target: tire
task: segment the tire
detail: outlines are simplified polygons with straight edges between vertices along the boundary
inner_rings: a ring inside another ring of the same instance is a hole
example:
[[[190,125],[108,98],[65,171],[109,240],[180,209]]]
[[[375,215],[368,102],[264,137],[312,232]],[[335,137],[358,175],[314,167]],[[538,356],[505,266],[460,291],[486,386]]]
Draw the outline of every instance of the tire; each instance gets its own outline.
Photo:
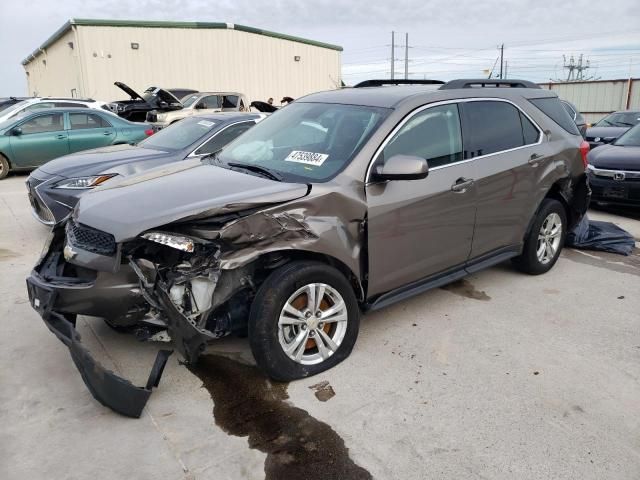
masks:
[[[533,275],[543,274],[550,270],[555,264],[564,245],[566,235],[567,217],[564,206],[557,200],[545,198],[538,210],[534,221],[525,241],[522,254],[512,260],[518,270]],[[558,226],[559,221],[559,231],[553,226]]]
[[[6,157],[4,157],[1,153],[0,156],[0,180],[6,177],[8,174],[10,170],[10,165]]]
[[[252,304],[249,318],[248,333],[252,352],[259,368],[275,381],[289,381],[315,375],[333,367],[349,356],[356,341],[359,328],[360,311],[352,286],[342,273],[333,267],[317,262],[295,261],[281,267],[270,275],[260,287]],[[332,321],[322,322],[322,317],[308,311],[310,296],[322,297],[316,304],[320,311],[336,310],[328,318]],[[285,305],[289,305],[289,313],[284,312]],[[281,316],[286,324],[279,326]],[[290,355],[284,351],[287,347],[291,349]]]

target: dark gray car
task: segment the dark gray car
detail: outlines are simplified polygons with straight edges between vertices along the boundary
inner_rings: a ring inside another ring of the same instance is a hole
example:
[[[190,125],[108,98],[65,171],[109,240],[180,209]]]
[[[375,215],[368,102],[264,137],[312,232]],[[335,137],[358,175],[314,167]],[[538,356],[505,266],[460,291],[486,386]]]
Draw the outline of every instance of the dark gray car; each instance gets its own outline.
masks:
[[[106,317],[113,326],[162,325],[185,360],[194,363],[208,342],[234,332],[247,332],[256,363],[273,379],[289,380],[317,374],[345,360],[356,342],[361,312],[378,309],[509,259],[521,270],[530,274],[546,273],[558,259],[567,233],[587,209],[589,194],[585,172],[588,147],[555,94],[524,81],[460,80],[437,87],[409,86],[346,89],[309,95],[280,110],[228,145],[217,155],[180,162],[125,178],[83,196],[69,221],[55,227],[44,254],[27,282],[31,303],[52,330],[68,347],[90,390],[101,402],[126,415],[139,416],[152,387],[157,385],[168,351],[160,351],[146,387],[136,387],[98,365],[80,343],[74,324],[76,314]],[[481,85],[506,88],[473,88]]]
[[[586,132],[586,139],[589,143],[591,149],[607,144],[613,143],[619,137],[629,129],[640,123],[640,111],[620,111],[611,113],[592,125]]]
[[[64,156],[49,162],[32,172],[26,183],[32,206],[34,217],[44,224],[52,225],[67,216],[75,206],[80,196],[100,185],[106,185],[110,180],[140,172],[147,169],[191,158],[204,156],[220,149],[232,140],[264,118],[264,114],[226,113],[196,116],[163,130],[135,145],[124,144],[95,149]]]

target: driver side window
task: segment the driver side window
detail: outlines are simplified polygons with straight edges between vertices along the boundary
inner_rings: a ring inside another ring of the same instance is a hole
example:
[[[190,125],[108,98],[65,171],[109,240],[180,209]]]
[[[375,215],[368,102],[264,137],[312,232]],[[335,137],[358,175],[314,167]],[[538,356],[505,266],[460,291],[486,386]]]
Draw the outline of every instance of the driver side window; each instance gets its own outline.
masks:
[[[385,160],[399,154],[414,156],[426,159],[430,168],[446,165],[462,160],[462,140],[459,114],[457,104],[449,104],[425,109],[412,117],[406,122],[385,147],[376,161],[377,166],[384,164]]]

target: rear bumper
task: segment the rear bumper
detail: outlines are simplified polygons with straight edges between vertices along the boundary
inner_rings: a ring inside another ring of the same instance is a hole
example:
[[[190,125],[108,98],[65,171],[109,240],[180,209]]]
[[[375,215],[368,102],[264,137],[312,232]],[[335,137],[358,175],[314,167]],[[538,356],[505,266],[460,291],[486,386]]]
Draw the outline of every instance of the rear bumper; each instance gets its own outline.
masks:
[[[168,358],[172,352],[168,350],[159,350],[145,387],[138,387],[104,367],[92,357],[90,353],[81,343],[81,338],[75,327],[74,323],[58,312],[52,311],[56,302],[57,292],[41,279],[35,271],[27,280],[28,295],[32,306],[39,313],[48,329],[68,348],[72,359],[82,377],[85,384],[96,400],[116,412],[129,417],[138,418],[145,406],[153,388],[158,386]]]

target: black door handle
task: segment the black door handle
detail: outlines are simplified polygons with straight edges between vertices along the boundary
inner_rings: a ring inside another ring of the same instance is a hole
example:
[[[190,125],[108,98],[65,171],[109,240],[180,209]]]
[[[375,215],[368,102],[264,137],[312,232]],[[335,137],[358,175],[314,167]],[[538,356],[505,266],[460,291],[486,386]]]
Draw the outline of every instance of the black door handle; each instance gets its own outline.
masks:
[[[457,179],[455,183],[451,186],[451,190],[455,193],[462,193],[466,192],[467,188],[468,188],[474,184],[474,179],[469,179],[462,177],[458,179]]]

